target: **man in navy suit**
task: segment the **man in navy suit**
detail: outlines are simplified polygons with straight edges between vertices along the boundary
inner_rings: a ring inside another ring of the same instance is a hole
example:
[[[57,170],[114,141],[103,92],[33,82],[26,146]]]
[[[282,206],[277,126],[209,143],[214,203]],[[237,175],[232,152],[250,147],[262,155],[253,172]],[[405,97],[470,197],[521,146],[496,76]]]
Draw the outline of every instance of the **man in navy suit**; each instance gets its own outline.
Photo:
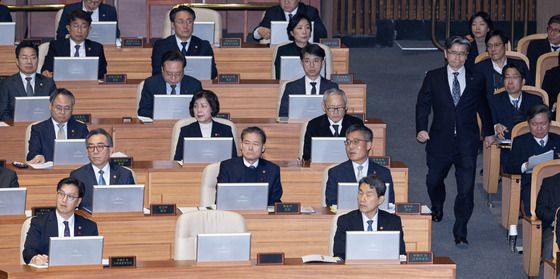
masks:
[[[560,135],[549,132],[551,119],[549,108],[545,105],[536,105],[529,109],[527,119],[530,132],[522,135],[517,136],[513,139],[511,153],[505,171],[511,174],[521,174],[521,198],[525,215],[531,216],[530,207],[531,171],[528,167],[528,161],[529,157],[542,154],[552,150],[554,159],[558,159],[560,150]]]
[[[283,192],[280,177],[280,170],[279,166],[260,157],[265,152],[266,136],[263,130],[258,127],[246,127],[241,134],[241,150],[242,156],[226,160],[221,162],[219,172],[217,179],[217,183],[268,183],[269,187],[268,195],[268,205],[270,206],[277,202],[281,202],[281,198]]]
[[[303,160],[311,160],[312,137],[344,137],[349,126],[355,124],[359,124],[363,125],[363,121],[356,117],[346,114],[348,101],[345,92],[338,89],[332,88],[324,92],[322,105],[325,112],[326,113],[311,120],[307,123],[306,131],[304,137]]]
[[[14,116],[15,104],[15,97],[32,96],[48,96],[56,89],[56,85],[52,79],[36,73],[38,65],[38,47],[27,41],[24,41],[16,47],[16,62],[19,72],[5,79],[0,87],[0,120],[12,120]]]
[[[83,1],[66,5],[63,10],[58,26],[56,39],[60,40],[65,39],[65,36],[69,33],[66,27],[68,24],[68,16],[72,11],[77,10],[81,10],[85,12],[90,14],[93,22],[109,22],[113,21],[118,22],[116,9],[112,6],[103,3],[103,0],[83,0]],[[117,23],[116,37],[119,38],[120,36],[120,31]]]
[[[495,141],[491,114],[486,98],[484,78],[479,74],[468,71],[464,66],[469,51],[470,41],[458,36],[454,36],[447,39],[444,54],[449,65],[427,72],[418,95],[416,106],[416,120],[417,140],[422,143],[427,142],[426,150],[427,156],[428,173],[426,179],[427,187],[432,206],[432,220],[439,223],[443,216],[443,208],[446,195],[444,180],[448,173],[451,165],[455,165],[455,174],[457,185],[457,194],[454,205],[455,221],[453,230],[456,246],[468,248],[467,233],[467,224],[472,214],[474,203],[473,199],[477,152],[480,139],[480,132],[477,122],[477,112],[482,120],[482,130],[487,146]],[[428,134],[429,115],[433,109],[432,123]]]
[[[55,139],[84,139],[88,133],[88,129],[85,124],[72,118],[72,113],[75,102],[75,97],[71,92],[63,88],[56,90],[50,97],[50,101],[49,108],[51,112],[51,118],[36,124],[31,127],[31,132],[29,142],[29,150],[26,156],[28,163],[43,163],[47,161],[53,161],[54,155],[54,145]]]
[[[12,22],[12,18],[10,12],[10,11],[7,6],[3,5],[0,5],[0,22]]]
[[[208,41],[201,39],[191,34],[193,33],[194,22],[196,18],[195,12],[190,7],[181,5],[171,10],[169,16],[175,35],[172,35],[164,39],[159,40],[154,43],[151,57],[152,65],[152,75],[160,74],[162,69],[161,58],[165,53],[172,50],[181,52],[183,56],[212,56],[212,69],[211,78],[213,79],[217,77],[218,72],[216,66],[212,47]]]
[[[175,95],[194,94],[203,89],[199,80],[184,74],[184,68],[186,64],[185,58],[179,51],[171,50],[166,52],[161,59],[162,71],[160,74],[156,74],[150,77],[145,80],[141,94],[141,98],[139,103],[138,114],[140,116],[153,118],[154,95],[159,94]]]
[[[556,51],[556,52],[560,51],[560,14],[553,16],[549,19],[547,29],[547,33],[548,37],[546,39],[542,39],[530,41],[527,50],[527,56],[530,62],[530,68],[532,72],[532,77],[534,81],[536,70],[536,66],[538,58],[543,54],[550,52]]]
[[[544,178],[538,194],[535,213],[542,222],[543,227],[542,232],[542,252],[543,258],[548,259],[552,258],[553,232],[553,227],[556,217],[557,210],[560,206],[560,183],[560,172],[552,176]],[[558,234],[558,227],[557,232]]]
[[[393,182],[390,170],[374,162],[369,157],[369,153],[373,146],[373,132],[367,127],[362,124],[353,124],[346,131],[345,149],[349,160],[342,163],[332,168],[328,172],[328,178],[325,192],[326,206],[337,205],[338,189],[338,183],[343,183],[358,182],[362,178],[369,175],[374,175],[390,185],[388,198],[390,203],[394,203],[395,201]]]
[[[327,38],[327,31],[320,17],[318,10],[314,7],[302,3],[298,0],[281,0],[279,4],[270,8],[265,11],[265,14],[258,26],[253,30],[253,38],[256,40],[266,39],[266,40],[270,39],[271,33],[271,21],[288,21],[297,14],[304,14],[313,24],[313,36],[314,42],[319,42],[321,38]]]
[[[91,16],[87,13],[81,10],[73,10],[68,16],[69,23],[65,26],[70,35],[68,39],[62,38],[50,42],[49,49],[42,68],[42,74],[49,77],[53,77],[54,65],[54,57],[99,57],[98,74],[98,79],[103,79],[107,71],[107,62],[104,53],[104,48],[100,43],[87,39],[92,21]]]
[[[49,245],[50,237],[98,236],[98,230],[95,222],[74,213],[75,209],[81,202],[84,195],[84,188],[82,183],[75,179],[68,177],[59,181],[56,188],[57,193],[56,210],[46,215],[38,217],[33,217],[26,238],[22,255],[25,263],[30,264],[42,265],[48,263]]]
[[[93,199],[93,185],[110,185],[135,184],[134,178],[132,172],[128,169],[118,165],[109,163],[110,157],[113,151],[113,143],[111,135],[103,129],[99,128],[91,131],[86,138],[86,146],[90,163],[70,172],[70,176],[78,180],[84,184],[84,196],[83,201],[80,207],[91,212]]]
[[[337,229],[334,237],[333,254],[336,257],[341,257],[344,261],[346,254],[346,232],[351,231],[400,231],[400,241],[399,250],[401,255],[406,255],[406,250],[401,220],[399,216],[389,213],[377,208],[384,202],[386,190],[385,181],[374,175],[369,175],[359,179],[358,203],[359,209],[352,211],[340,216],[337,221]]]
[[[324,62],[325,52],[319,45],[313,44],[309,44],[303,48],[300,54],[300,59],[305,73],[304,77],[294,81],[288,82],[285,87],[281,100],[279,111],[279,117],[287,117],[289,113],[289,95],[303,94],[310,95],[324,94],[325,91],[333,88],[338,89],[338,84],[330,81],[320,75]]]
[[[0,167],[0,188],[18,188],[19,186],[17,173],[9,169],[2,167]]]

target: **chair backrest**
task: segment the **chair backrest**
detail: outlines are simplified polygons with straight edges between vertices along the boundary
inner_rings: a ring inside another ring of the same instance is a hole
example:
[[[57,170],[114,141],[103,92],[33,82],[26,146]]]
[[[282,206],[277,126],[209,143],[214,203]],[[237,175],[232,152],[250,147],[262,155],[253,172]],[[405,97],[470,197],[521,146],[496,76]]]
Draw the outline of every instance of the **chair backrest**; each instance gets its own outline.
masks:
[[[275,46],[272,57],[271,66],[271,79],[276,79],[276,72],[275,63],[278,50],[279,47],[292,43],[290,42],[283,42],[285,43],[281,43]]]
[[[244,218],[239,214],[234,212],[215,210],[209,211],[201,211],[191,212],[183,214],[177,218],[176,227],[174,247],[174,260],[196,260],[196,238],[198,234],[205,233],[240,233],[247,232],[247,229]]]
[[[63,11],[63,9],[59,9],[56,13],[55,17],[54,32],[54,36],[56,39],[57,35],[57,32],[60,21]]]
[[[548,94],[543,89],[532,86],[524,85],[521,90],[529,94],[535,95],[541,97],[543,104],[547,105],[548,106],[549,105]],[[504,87],[497,89],[494,93],[494,95],[500,94],[502,93],[507,94],[505,87]]]
[[[324,58],[326,70],[325,73],[326,74],[325,78],[330,79],[332,72],[332,53],[331,49],[327,46],[323,44],[319,43],[314,43],[320,46],[325,52],[325,58]],[[274,64],[276,59],[278,48],[281,46],[291,43],[292,42],[285,42],[280,44],[279,44],[275,47],[272,58],[271,71],[271,79],[276,79],[276,73],[275,64]]]
[[[222,34],[222,20],[221,15],[217,11],[207,8],[203,8],[191,7],[194,11],[196,15],[196,21],[203,22],[214,22],[214,33],[215,45],[219,46],[221,42]],[[165,15],[165,17],[163,21],[164,23],[162,34],[162,38],[166,38],[172,34],[172,25],[169,19],[170,10],[179,5],[176,5],[169,10]]]
[[[302,159],[303,159],[303,155],[305,139],[305,134],[307,130],[307,127],[309,123],[309,120],[301,125],[300,134],[299,153],[299,158]]]
[[[200,198],[199,207],[205,207],[210,206],[216,204],[216,193],[217,177],[219,172],[220,166],[220,162],[215,162],[205,167],[202,173],[201,179],[200,192]]]
[[[547,52],[549,53],[542,54],[538,59],[536,64],[535,75],[535,86],[540,88],[542,86],[542,82],[544,78],[546,71],[556,66],[559,66],[558,62],[558,58],[559,52]]]
[[[23,252],[26,239],[28,230],[29,230],[32,217],[30,217],[25,220],[22,225],[20,235],[20,251],[19,255],[20,259],[20,264],[24,265],[25,263],[22,253]]]
[[[508,58],[520,60],[524,61],[528,69],[529,67],[530,69],[529,60],[525,55],[524,55],[518,52],[510,51],[506,51],[506,57]],[[480,54],[475,58],[475,64],[483,61],[487,59],[490,59],[488,52],[484,52]]]
[[[47,55],[50,43],[51,42],[46,42],[39,45],[38,63],[37,72],[38,73],[42,72],[41,71],[42,66],[43,66],[46,55]]]
[[[32,126],[41,122],[42,121],[38,121],[30,124],[26,127],[25,136],[24,148],[25,154],[24,152],[25,156],[26,157],[29,151],[29,142]]]
[[[137,106],[136,107],[136,112],[138,112],[140,100],[141,100],[142,92],[144,84],[145,81],[142,81],[138,84],[136,98],[136,102]]]
[[[336,166],[336,164],[334,164],[329,166],[328,166],[324,169],[322,179],[322,184],[321,199],[321,203],[322,207],[326,207],[326,194],[325,196],[327,182],[328,178],[328,173],[330,169]]]
[[[329,245],[329,255],[333,257],[333,253],[334,239],[337,229],[337,224],[338,218],[344,213],[339,213],[334,216],[333,216],[331,224],[330,232]]]
[[[532,216],[537,216],[535,212],[536,208],[537,198],[543,179],[557,174],[560,172],[560,160],[550,160],[552,161],[547,161],[539,164],[534,167],[531,177],[531,193],[530,208]]]
[[[513,141],[517,135],[518,136],[519,136],[529,132],[529,127],[527,121],[523,121],[514,126],[511,132],[511,137]],[[555,133],[560,135],[560,122],[555,121],[551,121],[550,127],[550,131],[549,132]]]
[[[524,37],[519,40],[518,42],[516,51],[526,56],[528,47],[530,41],[535,40],[543,39],[547,38],[547,33],[539,33],[537,34],[532,34]]]
[[[276,115],[278,121],[279,119],[279,112],[281,104],[281,102],[287,83],[294,81],[295,80],[290,80],[282,82],[281,81],[279,88],[277,102],[277,106]]]
[[[135,171],[133,169],[126,166],[124,166],[122,167],[130,171],[132,175],[135,185],[136,184],[138,183],[137,177]]]
[[[552,244],[553,250],[552,256],[554,264],[558,260],[556,256],[559,251],[559,249],[557,243],[557,235],[558,221],[558,216],[560,208],[560,207],[556,209],[553,230],[553,240]]]

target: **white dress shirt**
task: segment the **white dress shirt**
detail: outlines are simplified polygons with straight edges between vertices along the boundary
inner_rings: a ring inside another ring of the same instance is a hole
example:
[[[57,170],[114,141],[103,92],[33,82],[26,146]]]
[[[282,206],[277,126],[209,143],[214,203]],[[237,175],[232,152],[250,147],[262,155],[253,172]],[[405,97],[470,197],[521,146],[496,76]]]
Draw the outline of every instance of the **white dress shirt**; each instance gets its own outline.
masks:
[[[374,216],[372,220],[373,220],[372,227],[373,231],[377,231],[378,223],[378,216],[379,208],[378,210]],[[370,220],[367,216],[362,213],[363,225],[364,231],[367,231],[368,225],[367,221]]]
[[[64,221],[68,221],[68,225],[70,234],[70,238],[74,236],[74,230],[75,218],[74,214],[68,219],[67,220],[65,219],[60,215],[59,215],[58,211],[55,210],[56,215],[57,219],[58,231],[58,237],[64,237],[64,232],[65,228]]]
[[[58,124],[60,123],[56,122],[51,116],[51,120],[53,124],[54,127],[55,139],[58,134],[59,129]],[[67,123],[63,123],[63,125],[62,129],[63,129],[66,136],[66,139],[68,139],[67,127]]]
[[[507,65],[507,57],[504,62],[503,66],[501,66],[497,64],[492,60],[491,60],[494,71],[499,72],[497,73],[502,74],[503,67],[506,65]]]
[[[27,75],[21,72],[20,71],[20,76],[23,83],[23,86],[26,91],[27,87],[27,82],[26,78],[29,77],[33,78],[30,81],[32,89],[33,87],[33,92],[35,92],[35,81],[36,73],[30,74],[32,75]]]
[[[316,94],[319,95],[319,91],[321,79],[321,76],[317,76],[319,77],[315,80],[312,80],[305,76],[305,81],[306,95],[310,95],[313,87],[312,86],[310,83],[312,82],[316,82],[315,89],[316,87]]]
[[[203,138],[209,138],[211,137],[212,127],[213,122],[211,121],[208,123],[200,123],[199,121],[199,124],[201,132]]]
[[[455,72],[459,72],[459,74],[457,77],[458,80],[460,85],[460,94],[462,95],[466,87],[466,74],[465,67],[463,66],[457,71],[453,70],[450,66],[447,66],[447,70],[448,80],[450,91],[452,93],[454,77],[453,73]]]
[[[288,13],[289,12],[284,12],[285,18],[285,20],[289,22],[289,15],[292,14],[292,17],[296,15],[298,10],[298,7],[296,7],[293,11]],[[263,39],[262,38],[258,32],[259,28],[263,28],[261,27],[263,26],[256,28],[254,32],[253,33],[253,37],[257,40]]]
[[[91,165],[93,169],[95,175],[96,181],[96,185],[99,181],[100,176],[99,171],[102,170],[103,170],[103,177],[105,181],[106,185],[110,185],[111,180],[110,179],[110,166],[108,162],[102,169],[101,167],[101,169],[94,165],[93,164]]]
[[[335,123],[336,122],[333,122],[329,117],[328,120],[330,124],[329,128],[330,128],[332,134],[334,135],[335,131],[333,127],[333,125],[339,125],[338,127],[338,131],[339,135],[340,135],[342,127],[342,123],[343,119],[342,119],[339,121]]]
[[[180,52],[181,52],[183,47],[181,39],[177,36],[175,36],[177,46],[178,46]],[[187,42],[186,47],[185,45],[185,50],[188,52],[189,47],[190,43],[191,37],[189,37],[186,42]]]
[[[74,57],[75,50],[75,46],[78,45],[80,45],[80,47],[78,51],[79,55],[79,57],[86,57],[85,45],[85,41],[83,41],[79,44],[77,44],[71,39],[69,39],[70,43],[70,57]]]
[[[357,183],[361,178],[367,176],[369,164],[369,159],[362,163],[361,165],[353,161],[352,162],[353,168]],[[358,177],[358,172],[359,174],[358,167],[359,166],[363,166],[360,177]]]
[[[170,84],[166,82],[166,93],[167,95],[171,95],[172,89],[171,85]],[[181,82],[180,82],[176,84],[175,89],[176,95],[180,95],[181,89],[180,91],[181,87]]]
[[[249,167],[254,166],[256,168],[257,168],[259,163],[259,159],[258,159],[252,164],[250,164],[243,156],[243,162],[245,166],[249,168]]]

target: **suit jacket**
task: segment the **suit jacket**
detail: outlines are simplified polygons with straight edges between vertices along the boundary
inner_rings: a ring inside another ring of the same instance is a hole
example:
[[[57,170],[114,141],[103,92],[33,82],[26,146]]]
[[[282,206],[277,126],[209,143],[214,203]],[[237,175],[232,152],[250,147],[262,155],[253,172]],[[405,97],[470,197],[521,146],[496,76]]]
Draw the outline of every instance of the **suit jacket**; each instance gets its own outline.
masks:
[[[345,260],[346,246],[346,231],[364,231],[362,213],[358,210],[353,210],[339,217],[337,223],[337,229],[334,237],[333,254],[335,257],[339,257]],[[404,239],[404,235],[402,227],[401,218],[398,216],[379,209],[378,210],[377,231],[400,231],[400,255],[406,255],[406,249]]]
[[[320,17],[318,10],[314,7],[305,4],[300,2],[298,5],[297,14],[303,14],[313,22],[314,22],[313,26],[314,42],[319,42],[319,38],[327,38],[327,31]],[[278,4],[266,10],[264,16],[259,24],[257,28],[260,27],[271,28],[271,21],[287,21],[283,10]],[[253,34],[256,29],[253,30]]]
[[[49,243],[50,237],[58,237],[58,225],[55,211],[53,211],[47,215],[32,218],[29,230],[25,241],[23,253],[22,254],[25,262],[29,263],[34,256],[40,254],[44,254],[48,255],[49,251]],[[97,236],[98,234],[97,224],[93,221],[76,214],[74,214],[75,219],[74,228],[74,236]]]
[[[533,40],[529,42],[527,50],[527,56],[529,60],[530,64],[530,69],[532,70],[531,75],[533,80],[535,80],[536,71],[536,67],[537,61],[540,56],[541,55],[546,53],[551,52],[550,42],[549,44],[548,38],[545,39]]]
[[[507,92],[505,91],[496,95],[492,95],[489,100],[490,107],[492,112],[493,123],[495,124],[500,123],[508,128],[508,132],[505,133],[505,138],[510,139],[512,130],[515,125],[521,122],[526,121],[528,112],[530,108],[538,104],[543,104],[542,98],[539,97],[533,94],[522,92],[521,97],[521,103],[518,110],[511,103]]]
[[[54,64],[54,57],[70,57],[70,39],[58,39],[50,42],[49,49],[42,68],[41,71],[47,70],[53,72]],[[86,39],[85,42],[86,53],[86,57],[99,57],[98,75],[98,79],[102,79],[107,72],[107,62],[104,54],[104,50],[103,45],[97,42]]]
[[[328,116],[324,114],[313,119],[308,122],[304,138],[303,159],[308,160],[312,159],[311,156],[311,141],[312,137],[334,137],[330,129],[330,124],[328,120]],[[354,124],[359,124],[363,125],[363,121],[360,119],[350,115],[346,114],[343,119],[341,128],[340,137],[345,137],[345,134],[348,127]]]
[[[560,151],[560,135],[550,132],[549,131],[547,145],[543,148],[538,144],[531,133],[527,133],[516,137],[513,139],[511,153],[506,168],[506,172],[512,174],[521,174],[521,167],[523,163],[527,161],[530,156],[537,155],[547,152],[550,150],[554,150],[554,158],[557,159]],[[525,176],[530,178],[530,174],[522,174],[522,184]],[[530,185],[530,179],[528,181]]]
[[[194,122],[181,128],[177,143],[176,150],[174,157],[174,160],[183,160],[184,146],[183,137],[202,137],[202,135],[198,121]],[[232,130],[230,126],[214,121],[212,121],[212,126],[211,137],[230,137],[235,139],[232,133]],[[237,157],[237,150],[234,139],[232,143],[232,158]]]
[[[21,79],[20,73],[19,72],[2,81],[0,88],[0,120],[12,120],[14,116],[15,104],[15,97],[20,97],[27,96],[26,90],[26,86]],[[54,80],[37,73],[35,76],[34,92],[34,96],[49,96],[56,88]]]
[[[484,136],[494,135],[492,119],[486,96],[484,79],[480,74],[471,72],[467,68],[465,73],[466,87],[462,94],[457,107],[454,106],[447,75],[447,67],[443,67],[428,72],[425,77],[417,99],[416,108],[416,133],[424,130],[428,131],[428,121],[430,113],[433,109],[432,123],[429,131],[430,139],[427,144],[426,151],[433,154],[448,155],[458,151],[463,155],[476,156],[480,139],[480,134],[477,119],[477,112],[482,120],[482,130]]]
[[[27,160],[31,160],[37,155],[43,155],[46,161],[53,161],[54,157],[54,144],[56,136],[52,120],[50,118],[32,126],[29,142],[29,150],[27,156]],[[89,133],[87,125],[72,118],[71,117],[67,124],[67,139],[85,139]]]
[[[352,161],[348,160],[332,168],[328,172],[328,178],[325,193],[325,201],[328,207],[337,203],[338,183],[348,183],[357,182],[353,166]],[[390,184],[391,189],[387,198],[389,198],[389,202],[395,203],[394,186],[391,173],[389,169],[377,164],[370,159],[368,168],[367,175],[375,175],[383,181]]]
[[[139,116],[143,116],[153,118],[154,95],[159,94],[166,95],[166,83],[161,74],[157,74],[146,79],[141,93],[141,98],[139,103],[138,114]],[[194,94],[203,89],[202,88],[200,81],[188,75],[184,75],[181,81],[180,90],[180,95],[190,94]]]
[[[548,95],[549,99],[549,103],[552,108],[552,104],[556,103],[558,97],[558,93],[560,93],[560,82],[558,82],[560,79],[560,66],[558,66],[546,71],[543,81],[542,85],[542,89],[546,91]]]
[[[538,194],[536,208],[536,214],[541,221],[545,227],[550,227],[554,221],[556,213],[557,208],[560,207],[560,173],[553,176],[543,179],[542,184],[540,190]]]
[[[74,170],[70,173],[70,177],[72,177],[80,181],[84,184],[85,189],[84,196],[80,205],[80,209],[86,209],[91,212],[93,200],[93,185],[98,185],[98,180],[91,163],[89,163],[79,168]],[[109,185],[118,185],[135,184],[135,182],[131,171],[121,166],[114,164],[110,164],[110,180]]]
[[[161,73],[162,69],[161,59],[166,52],[171,50],[182,51],[177,45],[175,35],[172,35],[166,38],[156,41],[153,46],[151,59],[152,63],[152,75],[155,75]],[[212,79],[216,78],[218,73],[217,68],[215,62],[214,55],[212,47],[208,41],[204,40],[192,35],[189,45],[188,44],[187,56],[212,56]]]
[[[0,167],[0,188],[17,188],[19,187],[18,178],[16,172],[6,168]]]
[[[57,34],[56,38],[60,40],[60,39],[64,39],[68,32],[65,25],[68,25],[69,21],[68,17],[71,12],[75,10],[82,10],[82,1],[79,2],[65,5],[58,25]],[[120,36],[120,31],[118,27],[118,22],[116,9],[112,6],[102,3],[99,6],[99,21],[103,22],[110,21],[117,21],[117,30],[116,37],[119,38]]]
[[[297,80],[287,83],[281,99],[279,114],[280,117],[287,117],[289,114],[289,95],[294,95],[298,94],[302,95],[306,93],[305,76]],[[321,77],[320,85],[317,89],[319,94],[323,95],[326,90],[334,88],[339,89],[338,84],[329,80],[325,78]]]
[[[244,165],[243,161],[243,157],[238,157],[230,159],[221,162],[219,173],[217,177],[217,183],[269,183],[268,206],[274,205],[275,202],[281,202],[282,193],[283,193],[280,177],[280,169],[278,165],[264,159],[260,159],[256,170],[251,170]],[[256,172],[256,180],[248,176],[249,172]]]
[[[280,81],[281,71],[281,57],[284,56],[295,56],[300,57],[302,49],[293,42],[288,44],[280,46],[277,51],[274,64],[275,68],[275,78]]]
[[[11,22],[13,21],[9,10],[6,5],[0,5],[0,22]]]
[[[487,59],[475,65],[475,71],[481,74],[484,78],[486,82],[486,92],[489,97],[493,95],[495,90],[496,89],[504,87],[504,84],[502,75],[495,71],[492,63],[491,59]],[[524,70],[526,74],[526,78],[525,85],[534,85],[533,80],[528,68],[524,61],[516,59],[511,58],[507,58],[507,63],[514,64]]]
[[[477,45],[476,40],[472,40],[474,41],[471,41],[470,49],[466,60],[465,63],[465,67],[469,69],[470,70],[474,70],[476,66],[474,62],[475,62],[476,58],[479,54]]]

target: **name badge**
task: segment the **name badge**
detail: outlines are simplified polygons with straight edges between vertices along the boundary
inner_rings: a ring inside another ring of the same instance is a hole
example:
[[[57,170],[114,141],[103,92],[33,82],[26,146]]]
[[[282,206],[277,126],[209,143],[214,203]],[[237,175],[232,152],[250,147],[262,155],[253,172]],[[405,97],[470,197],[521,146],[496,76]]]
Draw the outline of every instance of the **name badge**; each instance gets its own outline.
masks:
[[[347,73],[349,74],[331,74],[331,81],[336,83],[339,84],[353,84],[354,80],[354,78],[353,74]]]
[[[388,168],[390,167],[390,156],[373,156],[369,158],[377,164]]]
[[[257,256],[257,265],[283,265],[284,263],[285,257],[284,253],[258,253]]]
[[[431,252],[421,252],[418,251],[414,252],[408,252],[407,255],[407,263],[410,264],[432,264],[433,262],[433,253]]]
[[[136,267],[136,256],[111,256],[113,257],[109,257],[109,266],[110,268],[121,267]]]
[[[104,83],[107,84],[125,84],[127,80],[127,75],[125,74],[105,74],[104,79]]]
[[[142,48],[144,45],[144,38],[122,38],[121,41],[121,47],[124,48]]]
[[[321,38],[320,41],[320,43],[325,45],[331,48],[340,48],[341,46],[341,39],[339,38]]]
[[[74,114],[72,115],[74,119],[81,122],[85,124],[91,124],[91,114]]]
[[[110,159],[111,163],[121,166],[132,168],[133,164],[133,157],[115,157],[117,158],[112,158]]]
[[[151,204],[150,207],[150,213],[155,216],[159,215],[161,216],[176,215],[176,204]]]
[[[239,84],[240,82],[240,74],[219,74],[218,77],[218,84]]]
[[[229,120],[230,120],[231,116],[230,113],[226,112],[222,112],[224,113],[217,113],[215,117],[218,118]]]
[[[420,215],[421,213],[421,204],[419,203],[396,203],[395,213],[399,215]]]
[[[241,48],[241,38],[222,38],[221,43],[221,47],[224,48]]]
[[[39,216],[44,216],[49,214],[55,210],[56,210],[56,207],[32,207],[32,216],[36,217]]]
[[[301,203],[290,203],[284,202],[286,203],[275,203],[275,214],[300,214],[301,210]]]

